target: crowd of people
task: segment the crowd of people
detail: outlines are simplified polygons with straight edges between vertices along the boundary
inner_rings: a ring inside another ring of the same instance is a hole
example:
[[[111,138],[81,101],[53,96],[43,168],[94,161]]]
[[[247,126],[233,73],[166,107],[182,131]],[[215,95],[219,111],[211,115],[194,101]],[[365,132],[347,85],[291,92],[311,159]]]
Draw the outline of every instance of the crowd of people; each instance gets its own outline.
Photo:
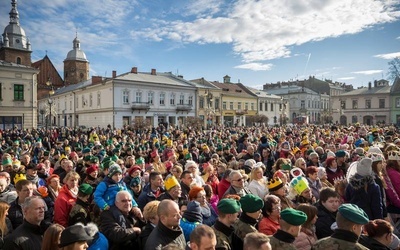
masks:
[[[195,250],[206,249],[245,250],[260,249],[328,249],[332,245],[339,249],[399,249],[400,201],[400,133],[395,126],[371,126],[356,124],[350,126],[330,125],[312,125],[272,127],[217,127],[207,130],[184,129],[163,127],[135,129],[127,127],[122,129],[104,128],[92,128],[87,131],[62,127],[58,128],[24,130],[14,129],[0,131],[0,233],[0,249],[68,250],[77,249],[191,249]]]

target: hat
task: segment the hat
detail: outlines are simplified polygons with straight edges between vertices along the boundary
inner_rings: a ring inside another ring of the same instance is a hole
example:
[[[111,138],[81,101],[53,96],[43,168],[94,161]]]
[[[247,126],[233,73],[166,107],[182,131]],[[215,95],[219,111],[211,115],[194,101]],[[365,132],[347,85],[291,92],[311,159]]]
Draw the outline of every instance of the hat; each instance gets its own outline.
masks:
[[[307,218],[307,215],[303,212],[295,209],[289,208],[287,208],[280,212],[281,219],[288,223],[289,224],[295,226],[299,226],[306,222]]]
[[[83,154],[90,153],[91,151],[92,150],[88,147],[85,147],[82,151]]]
[[[131,175],[136,171],[140,171],[141,173],[142,169],[140,166],[136,165],[133,166],[129,169],[128,174]]]
[[[32,162],[28,164],[27,163],[27,167],[26,165],[25,168],[26,170],[30,169],[34,170],[38,170],[38,168],[36,164]]]
[[[3,166],[8,165],[12,165],[12,161],[11,157],[4,157],[2,160],[2,164]]]
[[[376,153],[372,154],[369,156],[372,160],[372,162],[376,162],[383,161],[384,157],[382,154],[374,154]]]
[[[358,175],[365,176],[372,175],[372,159],[370,158],[363,158],[357,163],[356,172]]]
[[[368,149],[367,153],[372,154],[370,153],[382,154],[383,154],[383,153],[379,147],[372,146]]]
[[[93,239],[93,238],[88,235],[84,229],[85,228],[81,225],[73,225],[71,226],[66,228],[62,231],[60,239],[59,248],[64,247],[72,244],[76,242],[87,241],[89,241]]]
[[[21,162],[18,160],[14,160],[12,163],[12,166],[17,166],[19,169],[21,165]]]
[[[369,221],[368,215],[360,208],[357,205],[349,203],[344,203],[346,204],[343,204],[339,207],[338,212],[346,219],[356,224],[363,225],[368,223]]]
[[[86,173],[89,175],[93,172],[97,171],[98,170],[98,166],[96,164],[92,164],[91,166],[86,169]]]
[[[39,187],[36,189],[37,194],[41,196],[43,198],[47,197],[48,195],[48,191],[47,187],[43,186]]]
[[[230,198],[224,198],[219,201],[217,205],[218,212],[220,212],[226,214],[231,214],[238,213],[241,209],[241,203],[237,200]]]
[[[284,185],[282,181],[279,177],[275,177],[275,178],[269,181],[268,182],[268,188],[270,192],[278,190]]]
[[[366,151],[362,148],[360,147],[356,147],[358,148],[355,148],[354,152],[358,155],[360,156],[364,156],[365,152]]]
[[[26,175],[22,173],[17,173],[14,177],[14,184],[18,184],[16,183],[21,180],[26,180]]]
[[[171,176],[167,178],[166,178],[164,183],[165,187],[166,190],[168,191],[174,187],[178,185],[179,185],[179,181],[174,177],[176,176]]]
[[[296,146],[295,146],[292,151],[294,155],[295,154],[298,152],[301,152],[299,148]]]
[[[335,159],[336,155],[334,152],[330,151],[328,151],[327,154],[327,158],[330,157],[334,157]]]
[[[84,183],[80,185],[78,189],[80,192],[86,195],[91,195],[93,191],[93,187],[90,184]]]
[[[141,182],[140,178],[138,176],[133,178],[132,178],[130,182],[130,187],[132,187],[139,186]]]
[[[307,179],[301,176],[297,176],[291,180],[290,185],[296,192],[299,195],[309,187]]]
[[[140,157],[136,159],[136,164],[141,164],[145,163],[144,159],[142,158],[144,157]]]
[[[152,151],[150,154],[151,158],[154,158],[158,155],[158,151],[156,150]]]
[[[69,159],[71,159],[79,155],[77,153],[73,151],[73,153],[72,151],[69,155]]]
[[[44,151],[43,154],[45,156],[49,156],[50,154],[50,152],[48,151]]]
[[[56,178],[60,179],[60,178],[57,174],[53,174],[49,176],[46,180],[47,184],[49,185],[52,179]]]
[[[344,150],[339,150],[335,153],[336,157],[345,157],[346,154]]]
[[[252,194],[246,194],[245,196],[241,197],[240,202],[243,212],[246,212],[251,213],[256,212],[262,209],[264,204],[264,201],[259,197]]]
[[[120,166],[118,164],[114,163],[114,164],[109,166],[109,172],[108,176],[111,177],[116,174],[118,173],[122,174],[122,170]]]
[[[182,217],[189,221],[190,222],[197,222],[202,223],[203,219],[203,216],[202,216],[200,203],[196,201],[190,201],[187,205],[187,210],[184,212]]]

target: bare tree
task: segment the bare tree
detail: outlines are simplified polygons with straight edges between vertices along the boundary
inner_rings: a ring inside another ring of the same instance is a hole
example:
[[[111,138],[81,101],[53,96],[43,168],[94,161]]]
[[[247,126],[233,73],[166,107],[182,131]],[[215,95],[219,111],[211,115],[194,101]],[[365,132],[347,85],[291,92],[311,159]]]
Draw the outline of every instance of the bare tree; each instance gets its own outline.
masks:
[[[186,124],[183,124],[188,128],[195,129],[199,130],[202,129],[203,124],[204,122],[201,118],[197,117],[193,117],[191,116],[186,118]]]
[[[400,79],[400,57],[396,57],[387,64],[389,64],[388,75],[388,79],[393,80],[395,80],[398,76]]]

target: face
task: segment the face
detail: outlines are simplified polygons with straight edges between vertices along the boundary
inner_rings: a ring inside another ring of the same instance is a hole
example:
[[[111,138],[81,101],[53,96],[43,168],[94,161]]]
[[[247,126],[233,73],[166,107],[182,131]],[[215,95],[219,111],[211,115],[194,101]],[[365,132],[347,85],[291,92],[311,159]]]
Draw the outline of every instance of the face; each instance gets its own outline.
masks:
[[[22,191],[17,191],[18,195],[20,201],[24,201],[27,197],[31,197],[33,194],[33,186],[32,184],[28,184],[30,185],[23,186],[21,190]]]
[[[181,197],[182,190],[181,189],[180,185],[177,185],[171,189],[169,193],[170,193],[171,197],[176,199],[180,197]]]
[[[34,199],[29,207],[24,209],[24,215],[27,221],[33,224],[38,224],[44,219],[45,209],[45,204],[43,200],[41,199]]]
[[[174,178],[180,179],[182,172],[179,172],[181,171],[175,168],[171,170],[172,174],[176,177]]]
[[[115,204],[118,209],[122,212],[126,214],[127,214],[131,211],[132,207],[132,198],[127,194],[124,193],[120,194],[116,200]]]
[[[318,177],[318,173],[316,172],[314,173],[312,173],[308,174],[309,179],[313,180],[314,182]]]
[[[97,178],[98,174],[98,171],[97,170],[92,172],[91,171],[90,176],[93,178]]]
[[[27,175],[32,176],[36,176],[37,174],[37,170],[35,169],[27,169],[26,172]]]
[[[201,239],[200,244],[198,245],[195,243],[190,243],[190,248],[193,250],[214,250],[216,246],[217,240],[216,242],[216,237],[212,237],[212,238],[206,236],[202,236]]]
[[[155,179],[151,181],[151,184],[155,186],[156,187],[162,187],[163,185],[163,179],[161,175],[159,175],[155,177]]]
[[[122,178],[122,174],[121,173],[117,173],[115,174],[110,178],[113,180],[118,183],[119,182],[120,182]]]
[[[78,242],[74,243],[73,248],[71,249],[76,250],[84,250],[88,248],[88,245],[86,241],[82,242]]]
[[[189,166],[188,169],[190,172],[195,173],[197,171],[197,167],[193,165],[191,166]]]
[[[178,205],[174,202],[169,204],[168,213],[167,215],[162,215],[160,218],[161,222],[167,227],[169,228],[173,228],[179,226],[180,219],[182,218]]]
[[[193,174],[191,173],[189,174],[184,174],[186,175],[182,178],[182,182],[188,186],[190,187],[190,186],[193,182]]]
[[[243,178],[241,174],[236,174],[232,177],[231,184],[233,186],[239,188],[243,188],[244,186],[244,182]]]
[[[200,191],[197,195],[195,200],[199,202],[202,206],[203,205],[206,203],[206,195],[205,191]]]
[[[321,202],[324,207],[330,212],[336,212],[338,210],[339,204],[340,203],[339,198],[335,197],[329,197],[325,202]]]
[[[79,179],[74,177],[70,177],[67,181],[67,183],[66,183],[69,189],[77,188],[79,184]]]
[[[235,223],[238,218],[239,214],[239,211],[238,213],[232,214],[227,215],[229,220],[229,223],[232,225]]]
[[[333,160],[331,166],[331,168],[335,169],[336,167],[337,169],[337,160]]]
[[[60,185],[60,180],[57,178],[52,178],[49,185],[51,187],[54,189],[57,189]]]

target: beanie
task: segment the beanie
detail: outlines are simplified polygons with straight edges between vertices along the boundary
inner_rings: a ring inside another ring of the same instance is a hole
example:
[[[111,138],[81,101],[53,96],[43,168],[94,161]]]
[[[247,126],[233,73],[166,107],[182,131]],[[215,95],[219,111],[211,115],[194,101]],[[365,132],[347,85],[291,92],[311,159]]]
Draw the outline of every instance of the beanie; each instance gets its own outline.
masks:
[[[108,176],[111,177],[116,174],[118,173],[122,174],[122,172],[121,167],[117,164],[115,163],[109,167],[109,172]]]
[[[190,201],[187,206],[187,210],[184,212],[182,217],[189,221],[190,222],[197,222],[202,223],[203,219],[202,217],[200,203],[196,201]]]

